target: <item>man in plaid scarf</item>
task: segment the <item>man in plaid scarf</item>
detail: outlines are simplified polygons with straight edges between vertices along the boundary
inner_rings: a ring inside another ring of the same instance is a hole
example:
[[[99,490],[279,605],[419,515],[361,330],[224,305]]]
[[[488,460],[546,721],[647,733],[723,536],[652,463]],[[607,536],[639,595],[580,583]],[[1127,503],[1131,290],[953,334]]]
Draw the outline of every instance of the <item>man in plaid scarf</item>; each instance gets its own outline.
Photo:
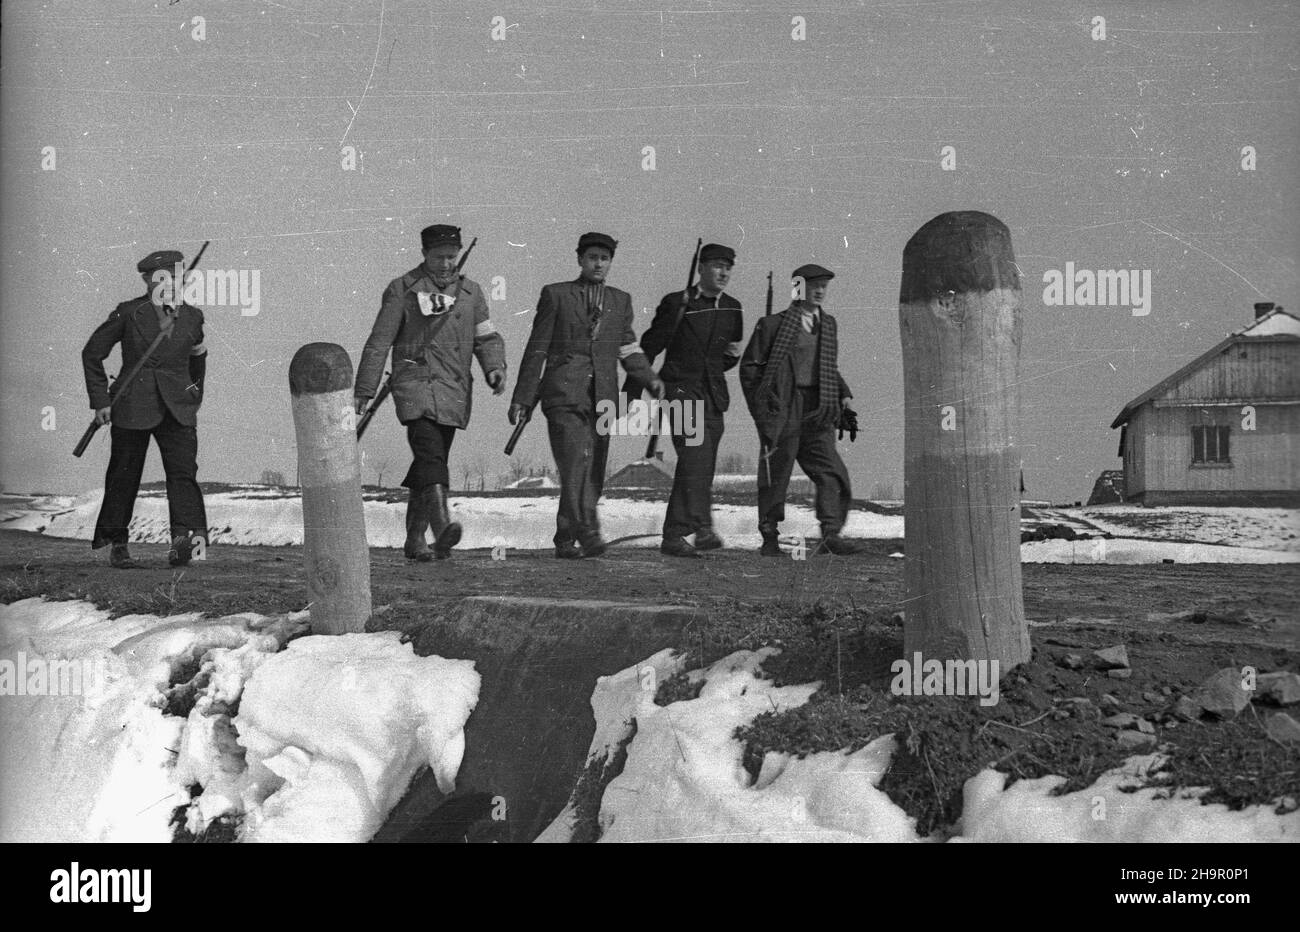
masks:
[[[762,444],[758,469],[759,528],[763,538],[762,555],[779,557],[778,525],[784,518],[785,497],[793,465],[796,461],[815,485],[816,512],[822,534],[820,551],[844,556],[862,551],[864,546],[840,536],[852,499],[848,472],[835,447],[835,431],[852,395],[837,368],[837,320],[821,309],[833,272],[810,263],[793,271],[797,297],[784,312],[760,318],[740,363],[740,380]]]

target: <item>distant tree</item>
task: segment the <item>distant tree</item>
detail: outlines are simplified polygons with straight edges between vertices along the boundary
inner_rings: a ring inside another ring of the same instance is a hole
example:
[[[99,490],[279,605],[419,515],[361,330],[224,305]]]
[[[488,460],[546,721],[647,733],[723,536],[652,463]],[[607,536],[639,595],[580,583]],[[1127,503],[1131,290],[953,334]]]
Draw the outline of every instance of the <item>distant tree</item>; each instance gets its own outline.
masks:
[[[894,483],[888,482],[878,481],[873,486],[870,498],[874,501],[892,501],[896,500],[895,487]]]
[[[488,463],[483,456],[477,456],[472,463],[472,474],[478,478],[478,491],[484,491],[486,487],[486,475],[488,467]]]
[[[286,484],[284,474],[277,470],[267,469],[262,472],[261,477],[261,484],[269,486],[282,487]]]
[[[386,458],[374,464],[370,467],[376,472],[376,485],[383,488],[383,475],[388,470],[391,465],[391,459]]]
[[[724,474],[747,474],[753,471],[752,461],[747,457],[738,453],[731,453],[722,457],[719,462],[718,472]]]
[[[530,474],[531,462],[519,454],[511,457],[509,464],[509,474],[511,482],[516,481]]]

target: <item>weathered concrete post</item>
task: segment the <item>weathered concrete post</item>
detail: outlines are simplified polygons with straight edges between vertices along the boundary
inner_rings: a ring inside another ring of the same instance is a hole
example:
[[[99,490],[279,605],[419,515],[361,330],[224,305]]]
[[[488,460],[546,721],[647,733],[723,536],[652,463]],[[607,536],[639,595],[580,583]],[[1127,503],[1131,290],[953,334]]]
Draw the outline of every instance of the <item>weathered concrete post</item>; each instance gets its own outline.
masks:
[[[918,651],[925,660],[999,660],[1001,674],[1030,657],[1030,647],[1022,599],[1018,479],[1020,460],[1015,444],[1019,418],[1020,282],[1008,228],[997,218],[979,211],[942,213],[919,229],[904,248],[900,303],[905,415],[905,658],[911,661]]]
[[[313,634],[333,634],[362,631],[371,614],[370,569],[360,479],[352,389],[353,369],[345,349],[330,343],[310,343],[300,348],[291,362],[289,373],[298,455],[303,515],[305,563]]]

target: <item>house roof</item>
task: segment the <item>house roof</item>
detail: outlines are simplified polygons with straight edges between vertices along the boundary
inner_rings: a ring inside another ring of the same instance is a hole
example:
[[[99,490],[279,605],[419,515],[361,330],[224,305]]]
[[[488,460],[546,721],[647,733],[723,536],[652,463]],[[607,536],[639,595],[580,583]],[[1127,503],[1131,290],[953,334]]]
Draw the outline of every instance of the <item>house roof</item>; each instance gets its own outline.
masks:
[[[1127,423],[1138,408],[1149,401],[1162,395],[1188,375],[1237,343],[1251,341],[1300,339],[1300,319],[1281,308],[1276,308],[1250,324],[1229,334],[1225,339],[1142,394],[1125,405],[1110,427],[1114,429]]]
[[[611,476],[606,481],[606,485],[624,475],[649,469],[671,480],[673,473],[663,461],[657,458],[642,458],[626,465]]]

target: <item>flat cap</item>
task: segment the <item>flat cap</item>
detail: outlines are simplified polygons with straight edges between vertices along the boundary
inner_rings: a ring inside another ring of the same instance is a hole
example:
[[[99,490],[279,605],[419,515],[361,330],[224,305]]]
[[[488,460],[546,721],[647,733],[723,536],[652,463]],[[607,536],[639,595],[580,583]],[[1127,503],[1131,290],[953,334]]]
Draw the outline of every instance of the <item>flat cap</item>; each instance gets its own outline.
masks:
[[[147,274],[159,269],[172,269],[179,263],[184,263],[184,256],[181,252],[174,250],[160,250],[150,254],[137,263],[137,268],[140,273]]]
[[[589,232],[582,235],[579,239],[576,251],[580,257],[588,248],[595,246],[607,249],[613,255],[619,242],[606,234],[595,232]]]
[[[436,224],[424,228],[421,232],[422,249],[426,250],[443,245],[454,245],[459,249],[462,244],[460,227],[443,224]]]
[[[792,274],[792,279],[802,278],[806,281],[821,279],[834,279],[834,273],[827,269],[819,265],[810,263],[799,267]]]
[[[700,262],[703,263],[711,261],[720,260],[734,264],[735,260],[735,252],[732,248],[722,245],[714,243],[710,243],[703,246],[700,253]]]

